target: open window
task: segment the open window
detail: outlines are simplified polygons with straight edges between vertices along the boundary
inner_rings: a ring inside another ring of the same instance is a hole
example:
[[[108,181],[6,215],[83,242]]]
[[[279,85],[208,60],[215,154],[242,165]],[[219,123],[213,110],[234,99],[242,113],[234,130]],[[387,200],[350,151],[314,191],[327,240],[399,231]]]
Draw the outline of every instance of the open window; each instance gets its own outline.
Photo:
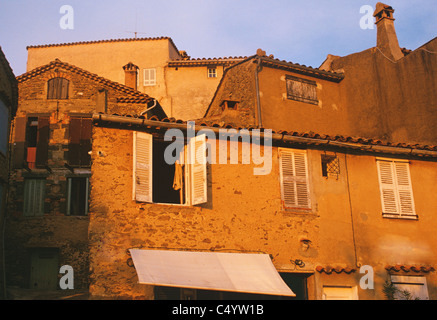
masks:
[[[67,215],[78,216],[86,216],[88,213],[89,186],[89,177],[71,177],[66,181],[68,181],[67,188],[68,195],[67,200]]]
[[[37,167],[47,165],[48,155],[49,133],[50,129],[49,118],[47,117],[28,117],[27,120],[25,144],[26,152],[26,161],[28,168],[33,169]]]
[[[140,132],[134,132],[134,150],[133,197],[135,201],[143,202],[188,205],[195,205],[207,202],[206,142],[206,136],[203,135],[190,139],[186,145],[181,145],[180,148],[175,150],[177,160],[172,163],[166,160],[165,152],[171,143],[152,138],[151,134]]]

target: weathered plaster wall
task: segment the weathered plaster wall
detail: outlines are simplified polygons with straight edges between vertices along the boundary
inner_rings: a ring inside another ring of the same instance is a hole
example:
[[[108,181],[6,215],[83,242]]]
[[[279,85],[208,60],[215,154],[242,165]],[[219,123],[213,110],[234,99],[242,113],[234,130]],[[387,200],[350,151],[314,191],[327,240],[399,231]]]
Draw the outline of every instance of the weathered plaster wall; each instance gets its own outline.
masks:
[[[371,49],[334,60],[332,64],[332,70],[344,70],[345,78],[340,84],[342,95],[342,105],[346,108],[351,129],[351,134],[364,137],[371,137],[398,142],[418,143],[435,145],[437,141],[437,136],[434,130],[430,130],[437,122],[436,104],[437,96],[437,84],[435,75],[437,71],[437,55],[424,50],[436,52],[437,40],[434,39],[424,47],[418,49],[401,59],[395,62],[389,60],[376,48]]]
[[[132,131],[128,130],[94,127],[93,138],[94,142],[90,223],[91,294],[96,297],[153,298],[152,288],[138,284],[135,269],[126,265],[129,256],[125,251],[132,248],[239,251],[244,252],[261,251],[272,255],[275,267],[282,272],[302,272],[315,273],[316,283],[309,287],[310,295],[320,298],[322,286],[328,284],[347,285],[352,282],[359,287],[360,274],[356,262],[374,267],[377,282],[373,291],[359,290],[359,296],[365,299],[382,299],[382,285],[388,272],[384,269],[387,264],[412,264],[435,265],[435,254],[432,244],[436,242],[431,215],[435,210],[435,204],[431,197],[436,166],[435,162],[412,161],[411,172],[419,221],[382,219],[382,213],[375,157],[339,154],[341,171],[339,178],[322,178],[320,159],[323,151],[308,150],[308,155],[312,202],[312,210],[308,213],[283,211],[281,204],[277,148],[273,148],[272,169],[270,175],[258,176],[253,174],[253,165],[212,164],[208,168],[208,204],[192,207],[170,205],[139,203],[132,201]],[[326,275],[315,272],[316,266],[349,267],[358,269],[354,274]],[[436,296],[435,277],[431,274],[428,283],[430,296]],[[306,263],[304,268],[297,267],[291,262],[298,258]],[[309,248],[303,245],[304,238],[311,241]],[[96,155],[99,150],[103,156]]]

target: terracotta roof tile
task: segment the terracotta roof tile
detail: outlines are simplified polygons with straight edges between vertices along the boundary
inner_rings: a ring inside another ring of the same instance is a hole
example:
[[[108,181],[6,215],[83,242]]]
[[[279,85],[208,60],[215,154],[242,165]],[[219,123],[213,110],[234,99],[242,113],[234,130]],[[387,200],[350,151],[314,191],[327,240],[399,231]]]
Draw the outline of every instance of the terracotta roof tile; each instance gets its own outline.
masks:
[[[398,272],[402,271],[406,272],[410,272],[412,271],[417,273],[421,272],[424,273],[428,273],[436,270],[435,269],[435,268],[430,266],[410,265],[395,265],[393,266],[387,266],[384,268],[388,271],[393,271]]]
[[[75,73],[92,80],[107,87],[112,88],[128,96],[118,98],[118,102],[123,103],[146,103],[154,99],[153,98],[141,92],[124,85],[99,76],[90,72],[70,64],[63,62],[57,59],[48,64],[34,69],[17,77],[18,83],[24,82],[50,70],[59,67]]]
[[[178,50],[172,39],[169,37],[161,36],[163,37],[158,37],[136,38],[132,38],[114,39],[100,40],[86,41],[67,43],[51,44],[39,45],[35,45],[27,46],[27,49],[32,48],[45,48],[49,47],[68,46],[78,45],[95,44],[99,43],[120,42],[141,41],[165,40],[169,40],[176,50],[178,51]]]
[[[349,274],[355,272],[356,270],[355,268],[347,267],[333,267],[327,266],[325,267],[321,266],[317,266],[316,269],[317,272],[321,273],[323,272],[327,274],[338,273],[336,274],[344,273]]]

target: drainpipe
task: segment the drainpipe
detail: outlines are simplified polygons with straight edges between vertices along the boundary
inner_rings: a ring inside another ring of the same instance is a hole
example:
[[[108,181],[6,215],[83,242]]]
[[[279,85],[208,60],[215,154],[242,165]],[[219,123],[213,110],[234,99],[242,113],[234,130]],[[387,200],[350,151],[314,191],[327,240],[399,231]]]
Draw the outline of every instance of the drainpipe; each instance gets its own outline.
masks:
[[[144,115],[149,111],[156,107],[157,103],[157,101],[158,100],[154,99],[154,105],[147,109],[143,111],[140,115],[142,116]]]
[[[257,62],[257,64],[255,72],[256,92],[257,104],[257,126],[258,128],[262,128],[261,106],[260,103],[259,83],[259,79],[258,75],[261,70],[261,57],[258,57]]]

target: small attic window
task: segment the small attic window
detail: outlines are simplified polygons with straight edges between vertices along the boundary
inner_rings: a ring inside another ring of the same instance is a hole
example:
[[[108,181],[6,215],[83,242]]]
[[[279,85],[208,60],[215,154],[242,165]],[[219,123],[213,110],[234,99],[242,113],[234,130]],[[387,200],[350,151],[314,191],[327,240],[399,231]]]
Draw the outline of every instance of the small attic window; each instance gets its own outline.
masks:
[[[53,78],[48,81],[47,94],[47,99],[68,99],[69,80],[59,77],[55,77],[57,78]]]
[[[286,77],[287,97],[288,99],[316,105],[318,104],[317,91],[317,83],[311,80],[300,78],[287,75]]]
[[[223,110],[227,110],[225,109],[232,110],[237,110],[239,102],[237,101],[228,100],[224,100],[221,105]]]

